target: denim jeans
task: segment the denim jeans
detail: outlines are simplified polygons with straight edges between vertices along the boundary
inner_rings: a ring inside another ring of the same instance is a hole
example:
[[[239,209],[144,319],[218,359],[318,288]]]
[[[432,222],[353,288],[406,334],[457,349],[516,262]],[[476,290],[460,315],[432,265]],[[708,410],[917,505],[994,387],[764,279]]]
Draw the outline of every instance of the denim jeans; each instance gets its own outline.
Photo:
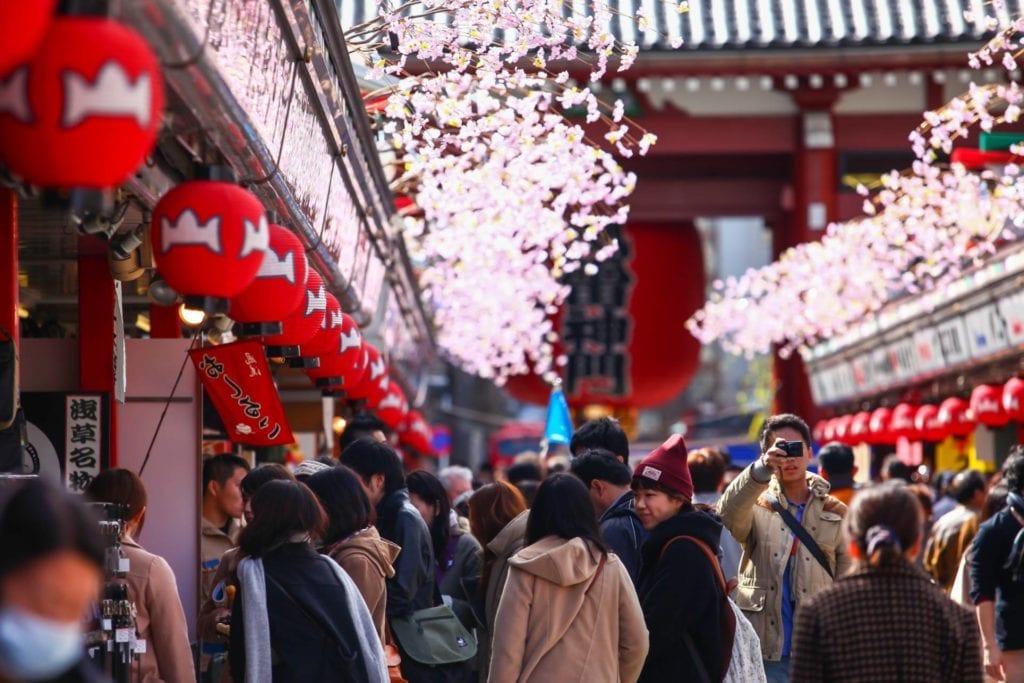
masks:
[[[783,656],[780,661],[772,661],[764,660],[764,667],[766,676],[768,683],[788,683],[790,679],[790,656]]]

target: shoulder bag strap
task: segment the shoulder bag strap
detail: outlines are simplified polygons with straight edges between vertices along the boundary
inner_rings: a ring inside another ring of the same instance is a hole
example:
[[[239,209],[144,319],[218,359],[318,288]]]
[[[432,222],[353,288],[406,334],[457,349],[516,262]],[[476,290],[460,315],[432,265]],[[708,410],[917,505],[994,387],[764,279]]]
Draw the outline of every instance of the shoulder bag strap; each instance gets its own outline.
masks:
[[[788,510],[783,507],[778,499],[771,497],[771,506],[780,516],[789,529],[794,533],[799,540],[828,574],[830,578],[834,578],[834,574],[829,562],[824,553],[810,534],[796,519]]]

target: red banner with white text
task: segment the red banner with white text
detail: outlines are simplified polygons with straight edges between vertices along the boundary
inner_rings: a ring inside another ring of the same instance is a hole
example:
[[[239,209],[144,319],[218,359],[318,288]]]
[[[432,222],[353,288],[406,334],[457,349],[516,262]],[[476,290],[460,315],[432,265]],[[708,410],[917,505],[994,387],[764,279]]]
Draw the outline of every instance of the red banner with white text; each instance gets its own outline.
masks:
[[[232,442],[263,446],[291,444],[295,441],[289,427],[261,344],[253,339],[229,344],[190,350],[189,354]]]

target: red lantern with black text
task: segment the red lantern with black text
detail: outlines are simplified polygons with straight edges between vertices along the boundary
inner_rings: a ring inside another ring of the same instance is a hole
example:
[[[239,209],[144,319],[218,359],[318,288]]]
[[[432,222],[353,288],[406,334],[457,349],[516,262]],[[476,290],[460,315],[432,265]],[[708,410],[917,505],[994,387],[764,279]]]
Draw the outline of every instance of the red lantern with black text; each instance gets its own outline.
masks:
[[[311,340],[319,332],[326,310],[327,293],[320,276],[316,271],[310,268],[307,275],[304,300],[292,313],[281,321],[281,334],[264,336],[262,340],[265,346],[301,346]],[[302,353],[306,355],[303,348]]]
[[[432,443],[433,435],[430,426],[420,412],[415,410],[410,410],[403,421],[398,430],[399,442],[420,454],[429,454],[433,453]]]
[[[975,419],[980,423],[989,427],[1002,427],[1010,421],[1010,417],[1002,405],[1002,387],[987,385],[978,385],[972,392],[970,398],[970,408]]]
[[[129,27],[103,17],[59,16],[54,19],[31,60],[6,73],[0,81],[0,158],[10,171],[33,185],[64,188],[78,187],[103,188],[116,186],[129,178],[152,150],[160,127],[163,104],[163,85],[160,66],[148,43]],[[32,5],[37,0],[8,0],[4,5]]]
[[[892,410],[885,407],[880,407],[872,411],[869,426],[869,443],[874,444],[886,444],[893,443],[895,439],[890,430]]]
[[[271,322],[279,321],[291,314],[303,303],[308,269],[304,248],[298,237],[285,227],[271,224],[269,228],[269,239],[264,258],[252,283],[231,300],[228,314],[231,319],[244,323]]]
[[[1020,422],[1024,421],[1024,379],[1018,378],[1012,378],[1004,384],[1002,394],[1002,404],[1010,419]]]
[[[941,403],[939,409],[939,422],[944,434],[959,437],[967,437],[974,431],[976,422],[971,414],[968,402],[958,397],[949,397]]]
[[[348,388],[357,386],[361,381],[366,368],[362,337],[359,329],[353,318],[339,310],[338,334],[334,335],[333,346],[319,353],[319,367],[306,370],[305,374],[312,379],[337,377],[343,380],[343,384],[334,384],[330,388],[347,392]]]
[[[345,387],[346,398],[353,401],[364,401],[371,406],[375,405],[383,399],[388,390],[390,383],[386,364],[380,353],[375,347],[364,340],[362,345],[365,355],[365,370],[362,380],[350,387]]]
[[[0,78],[14,67],[29,60],[38,49],[53,18],[53,11],[56,4],[55,0],[10,0],[0,3]]]
[[[891,417],[889,430],[893,437],[897,438],[905,438],[913,441],[918,438],[918,434],[915,424],[915,419],[918,407],[907,403],[900,403],[893,409]]]
[[[561,339],[555,344],[556,355],[566,355],[567,363],[560,370],[567,402],[574,408],[594,404],[642,408],[659,405],[674,399],[687,387],[699,367],[700,343],[682,327],[687,319],[704,304],[704,288],[693,285],[704,281],[704,263],[699,235],[692,223],[666,224],[643,224],[630,222],[618,237],[621,252],[599,265],[598,273],[588,277],[581,272],[571,281],[572,291],[553,321]],[[541,405],[548,403],[551,386],[536,374],[509,377],[506,388],[516,399]]]
[[[154,254],[158,270],[168,284],[180,294],[188,296],[205,296],[229,299],[243,292],[254,280],[262,265],[269,241],[269,227],[262,204],[253,194],[233,183],[201,180],[182,183],[163,196],[154,209],[151,228]]]
[[[408,403],[403,390],[396,382],[391,381],[385,395],[375,404],[369,404],[380,420],[386,424],[391,430],[395,430],[403,420],[408,412]]]
[[[871,413],[866,411],[862,411],[855,414],[849,428],[849,437],[848,441],[853,444],[857,444],[865,442],[869,434]]]
[[[915,416],[915,427],[923,440],[930,442],[938,442],[943,440],[946,436],[945,430],[939,419],[939,407],[935,405],[926,404],[919,407]]]

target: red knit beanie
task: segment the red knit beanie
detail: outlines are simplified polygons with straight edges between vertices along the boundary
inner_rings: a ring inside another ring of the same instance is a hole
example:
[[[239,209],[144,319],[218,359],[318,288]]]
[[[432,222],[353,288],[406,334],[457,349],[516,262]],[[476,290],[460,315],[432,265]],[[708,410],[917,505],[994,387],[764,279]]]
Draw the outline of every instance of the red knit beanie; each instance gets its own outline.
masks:
[[[676,434],[671,436],[660,446],[653,451],[639,463],[634,472],[634,476],[643,477],[656,482],[660,485],[687,498],[692,500],[694,491],[693,484],[687,461],[687,450],[684,439],[681,435]]]

